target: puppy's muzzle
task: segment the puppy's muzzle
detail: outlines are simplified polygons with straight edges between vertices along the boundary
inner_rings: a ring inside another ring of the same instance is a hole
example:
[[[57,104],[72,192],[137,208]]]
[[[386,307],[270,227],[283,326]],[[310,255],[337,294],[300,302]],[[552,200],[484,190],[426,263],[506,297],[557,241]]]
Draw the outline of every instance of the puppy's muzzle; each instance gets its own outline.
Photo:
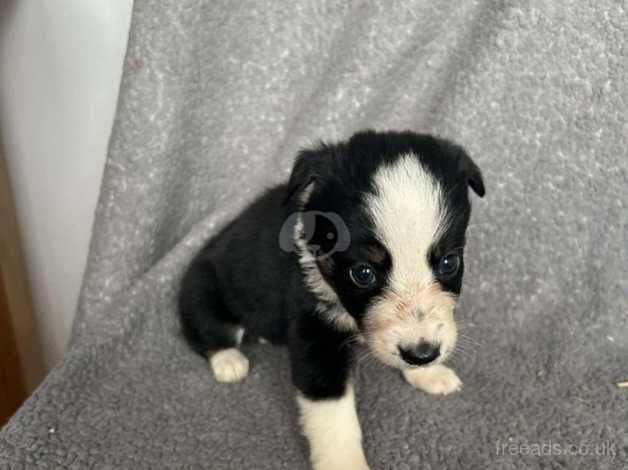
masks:
[[[422,341],[415,345],[399,347],[399,352],[402,359],[410,365],[417,366],[421,366],[426,365],[436,360],[440,355],[440,344],[436,344],[424,341]]]

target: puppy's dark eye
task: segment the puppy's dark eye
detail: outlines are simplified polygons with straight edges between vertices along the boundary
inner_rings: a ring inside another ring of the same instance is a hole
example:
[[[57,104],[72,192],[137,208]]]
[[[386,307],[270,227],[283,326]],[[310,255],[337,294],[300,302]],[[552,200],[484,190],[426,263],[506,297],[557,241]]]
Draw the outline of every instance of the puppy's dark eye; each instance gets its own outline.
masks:
[[[438,273],[439,277],[447,279],[452,277],[457,274],[460,268],[461,264],[461,258],[459,254],[455,253],[448,253],[440,259],[438,266]]]
[[[374,268],[366,263],[357,263],[350,268],[349,273],[351,279],[355,285],[359,287],[364,289],[373,287],[376,283],[377,279]]]

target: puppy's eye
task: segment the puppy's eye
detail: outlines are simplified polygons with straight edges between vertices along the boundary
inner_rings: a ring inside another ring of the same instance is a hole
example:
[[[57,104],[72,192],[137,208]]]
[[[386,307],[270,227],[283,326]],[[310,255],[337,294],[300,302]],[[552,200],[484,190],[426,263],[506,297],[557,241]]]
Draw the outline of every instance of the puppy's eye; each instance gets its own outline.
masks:
[[[355,285],[359,287],[364,289],[373,287],[376,283],[377,279],[374,268],[366,263],[357,263],[350,268],[349,273],[351,279]]]
[[[460,268],[461,264],[461,258],[459,254],[455,253],[448,253],[440,259],[438,266],[438,273],[439,277],[446,278],[450,278],[457,274]]]

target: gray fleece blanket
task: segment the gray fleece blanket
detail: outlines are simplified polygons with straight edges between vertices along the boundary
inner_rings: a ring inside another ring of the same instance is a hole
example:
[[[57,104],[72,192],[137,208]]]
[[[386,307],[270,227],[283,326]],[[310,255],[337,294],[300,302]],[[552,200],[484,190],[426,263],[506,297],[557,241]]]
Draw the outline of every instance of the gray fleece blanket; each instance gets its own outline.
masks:
[[[188,350],[178,331],[174,301],[180,274],[199,247],[262,189],[287,177],[296,150],[318,139],[343,139],[359,128],[408,129],[439,134],[462,143],[484,171],[488,197],[474,201],[464,292],[458,314],[464,338],[453,363],[464,383],[461,393],[445,397],[428,396],[406,385],[398,373],[375,362],[359,363],[355,383],[366,453],[373,469],[628,469],[628,390],[616,386],[628,377],[628,15],[624,1],[453,2],[442,0],[391,2],[343,1],[260,1],[136,0],[116,119],[113,130],[80,303],[68,354],[0,433],[0,468],[180,468],[292,470],[307,469],[307,448],[299,431],[286,351],[266,344],[248,348],[253,370],[243,384],[216,384],[205,361]]]

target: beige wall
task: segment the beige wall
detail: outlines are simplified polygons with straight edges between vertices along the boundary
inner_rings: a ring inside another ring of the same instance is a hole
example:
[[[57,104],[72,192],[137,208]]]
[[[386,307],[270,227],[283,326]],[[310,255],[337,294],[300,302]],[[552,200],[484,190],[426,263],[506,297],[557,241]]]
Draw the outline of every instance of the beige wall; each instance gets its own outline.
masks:
[[[133,0],[2,0],[0,7],[0,122],[6,157],[14,191],[45,358],[49,367],[61,358],[66,348],[85,262],[93,218],[117,96]]]

